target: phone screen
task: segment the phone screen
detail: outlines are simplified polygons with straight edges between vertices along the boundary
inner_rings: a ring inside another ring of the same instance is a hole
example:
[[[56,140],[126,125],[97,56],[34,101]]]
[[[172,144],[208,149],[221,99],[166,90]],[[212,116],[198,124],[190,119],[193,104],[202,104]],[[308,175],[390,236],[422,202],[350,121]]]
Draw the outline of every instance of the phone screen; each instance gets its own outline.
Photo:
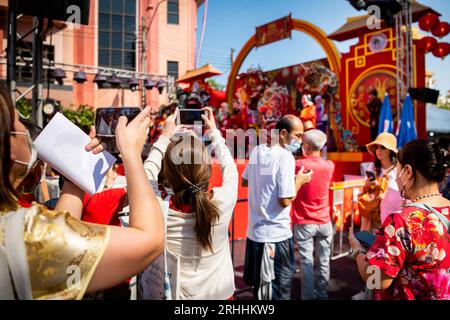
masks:
[[[376,176],[374,172],[372,171],[366,171],[366,175],[368,180],[372,181],[376,179]]]
[[[96,111],[96,118],[95,122],[96,126],[96,132],[98,136],[107,137],[115,137],[115,131],[118,121],[119,117],[123,115],[128,118],[128,123],[131,121],[140,113],[141,109],[137,107],[121,107],[115,108],[98,108]]]
[[[371,247],[374,242],[376,238],[377,237],[373,234],[367,231],[361,231],[357,233],[356,232],[355,236],[360,242],[363,246],[367,247]]]
[[[180,109],[179,112],[179,124],[184,125],[192,125],[201,123],[201,125],[204,125],[204,121],[200,116],[205,114],[205,110],[195,109]]]

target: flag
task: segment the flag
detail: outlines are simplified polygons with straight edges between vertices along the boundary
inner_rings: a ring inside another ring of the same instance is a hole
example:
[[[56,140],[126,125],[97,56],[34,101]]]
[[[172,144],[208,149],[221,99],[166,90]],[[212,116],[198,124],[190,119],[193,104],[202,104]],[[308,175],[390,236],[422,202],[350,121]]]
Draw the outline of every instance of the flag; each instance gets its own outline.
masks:
[[[378,134],[382,133],[383,132],[393,133],[393,120],[391,107],[388,94],[386,92],[384,99],[380,112],[378,127]]]
[[[410,141],[411,141],[417,138],[417,134],[415,125],[413,107],[412,101],[410,95],[408,94],[405,99],[401,114],[398,133],[397,136],[397,140],[398,148],[400,148]]]

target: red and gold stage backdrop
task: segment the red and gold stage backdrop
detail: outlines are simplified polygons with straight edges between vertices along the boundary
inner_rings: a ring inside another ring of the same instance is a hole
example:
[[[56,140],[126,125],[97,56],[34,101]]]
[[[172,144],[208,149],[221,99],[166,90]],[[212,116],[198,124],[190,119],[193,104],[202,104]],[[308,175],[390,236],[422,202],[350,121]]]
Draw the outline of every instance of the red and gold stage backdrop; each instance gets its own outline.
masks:
[[[389,94],[394,120],[397,114],[396,97],[396,61],[395,34],[393,29],[389,28],[359,35],[359,43],[350,47],[350,51],[341,57],[340,89],[342,108],[341,114],[344,127],[351,131],[361,147],[370,142],[369,112],[367,106],[369,92],[376,88],[380,100],[383,100],[385,92]],[[423,51],[418,49],[414,39],[413,52],[413,87],[425,87],[425,56]],[[426,116],[424,103],[414,101],[417,133],[419,137],[426,138]]]

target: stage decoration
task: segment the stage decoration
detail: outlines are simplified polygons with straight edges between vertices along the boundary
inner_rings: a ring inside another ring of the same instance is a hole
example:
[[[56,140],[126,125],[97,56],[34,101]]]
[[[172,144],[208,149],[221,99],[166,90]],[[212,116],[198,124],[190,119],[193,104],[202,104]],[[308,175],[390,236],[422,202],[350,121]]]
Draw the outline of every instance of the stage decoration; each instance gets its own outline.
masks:
[[[437,37],[442,38],[449,34],[450,30],[450,24],[447,22],[439,22],[441,23],[437,24],[435,28],[433,28],[432,33],[433,35]]]
[[[312,102],[310,94],[306,94],[302,96],[302,102],[303,108],[300,114],[300,118],[304,124],[304,128],[305,132],[307,130],[316,128],[316,107],[314,103]]]
[[[434,37],[432,37],[428,36],[423,38],[419,41],[419,45],[425,52],[426,53],[432,52],[437,46],[438,42]]]
[[[279,86],[275,81],[271,86],[266,89],[262,97],[258,103],[258,111],[260,115],[263,128],[273,129],[278,121],[284,115],[288,113],[289,93],[285,86]]]
[[[287,38],[291,38],[292,31],[293,27],[293,21],[291,15],[284,17],[264,25],[256,27],[255,38],[256,36],[256,47],[260,47],[265,45],[271,43]]]
[[[419,27],[424,31],[428,32],[432,30],[435,26],[439,24],[439,18],[437,14],[431,13],[426,13],[419,21]]]

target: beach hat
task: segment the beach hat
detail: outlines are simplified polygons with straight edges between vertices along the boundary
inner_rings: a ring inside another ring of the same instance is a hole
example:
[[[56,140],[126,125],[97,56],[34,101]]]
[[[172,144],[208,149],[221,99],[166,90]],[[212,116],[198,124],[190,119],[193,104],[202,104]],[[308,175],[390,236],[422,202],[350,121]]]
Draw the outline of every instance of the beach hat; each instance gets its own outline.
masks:
[[[396,137],[392,134],[391,133],[383,132],[384,133],[380,133],[374,141],[366,145],[368,152],[374,156],[375,156],[376,146],[377,145],[381,145],[397,154],[398,152],[397,145],[397,141]]]

